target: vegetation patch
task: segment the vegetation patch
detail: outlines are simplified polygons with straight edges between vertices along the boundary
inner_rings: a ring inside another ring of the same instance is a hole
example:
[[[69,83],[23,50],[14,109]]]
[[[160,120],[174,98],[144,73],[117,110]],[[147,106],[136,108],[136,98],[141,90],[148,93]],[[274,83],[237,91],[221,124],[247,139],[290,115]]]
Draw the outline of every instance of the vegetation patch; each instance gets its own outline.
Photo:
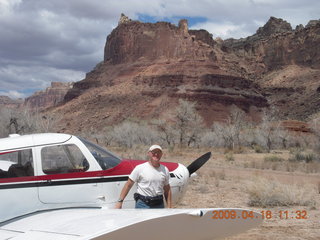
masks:
[[[284,161],[284,159],[276,155],[272,155],[270,156],[266,156],[264,159],[265,162],[280,162]]]
[[[316,195],[315,190],[311,187],[292,185],[287,185],[273,180],[269,180],[262,178],[256,178],[252,183],[247,185],[247,191],[249,195],[249,206],[260,207],[290,206],[296,206],[294,205],[303,206],[314,206],[315,204],[314,196]]]
[[[297,150],[293,152],[291,157],[289,159],[290,162],[304,162],[308,163],[315,162],[320,162],[319,160],[319,156],[313,152],[306,152],[299,150]]]

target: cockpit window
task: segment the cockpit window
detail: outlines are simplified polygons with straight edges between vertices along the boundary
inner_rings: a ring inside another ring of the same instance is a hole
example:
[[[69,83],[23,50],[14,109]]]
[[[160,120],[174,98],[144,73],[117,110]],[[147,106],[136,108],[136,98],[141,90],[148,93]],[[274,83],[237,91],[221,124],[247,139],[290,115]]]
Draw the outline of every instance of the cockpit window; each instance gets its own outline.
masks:
[[[42,169],[45,174],[59,174],[63,173],[84,172],[89,169],[89,164],[79,148],[73,144],[66,144],[64,145],[59,145],[53,146],[43,147],[41,151]]]
[[[86,146],[97,161],[103,170],[106,170],[112,168],[116,166],[121,162],[121,158],[110,152],[95,144],[84,139],[79,137],[79,138]]]
[[[31,149],[23,149],[25,150],[21,150],[10,152],[0,153],[0,178],[22,177],[30,176],[34,176],[33,160],[32,151]]]

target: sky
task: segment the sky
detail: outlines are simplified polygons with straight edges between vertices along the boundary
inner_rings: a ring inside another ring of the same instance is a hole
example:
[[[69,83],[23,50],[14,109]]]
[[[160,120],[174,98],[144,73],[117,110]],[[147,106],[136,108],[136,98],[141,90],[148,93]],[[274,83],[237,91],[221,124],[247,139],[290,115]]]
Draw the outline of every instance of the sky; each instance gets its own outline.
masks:
[[[232,38],[238,39],[253,35],[259,27],[263,26],[271,16],[283,19],[290,23],[293,28],[300,24],[305,25],[311,20],[320,20],[320,0],[196,0],[58,0],[0,0],[0,95],[5,95],[14,98],[24,98],[30,96],[36,91],[45,89],[53,82],[75,82],[84,79],[86,73],[91,71],[99,62],[103,61],[104,47],[108,35],[117,25],[122,12],[131,19],[146,22],[168,21],[176,25],[181,18],[188,19],[190,29],[204,29],[211,33],[214,38],[219,37],[223,39]]]

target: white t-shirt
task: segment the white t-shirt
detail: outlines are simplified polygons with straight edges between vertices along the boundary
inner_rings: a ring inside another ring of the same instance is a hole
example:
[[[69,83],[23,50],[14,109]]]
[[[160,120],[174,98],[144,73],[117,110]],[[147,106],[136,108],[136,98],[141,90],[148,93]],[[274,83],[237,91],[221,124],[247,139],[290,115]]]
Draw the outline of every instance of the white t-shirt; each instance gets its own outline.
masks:
[[[137,193],[138,193],[144,196],[149,196],[153,197],[158,195],[162,195],[164,192],[163,187],[169,184],[169,173],[168,168],[160,164],[160,167],[156,168],[152,166],[149,162],[146,162],[135,167],[131,174],[130,173],[129,178],[133,181],[137,183]]]

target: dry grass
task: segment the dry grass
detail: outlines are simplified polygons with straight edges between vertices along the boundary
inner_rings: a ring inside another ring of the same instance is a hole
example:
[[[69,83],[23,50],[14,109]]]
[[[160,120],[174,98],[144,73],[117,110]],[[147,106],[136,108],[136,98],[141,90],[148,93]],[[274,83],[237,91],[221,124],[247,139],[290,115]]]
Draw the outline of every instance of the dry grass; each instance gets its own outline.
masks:
[[[294,205],[303,206],[315,206],[314,194],[316,196],[315,189],[309,186],[303,186],[283,184],[277,181],[273,180],[271,181],[264,178],[257,178],[252,182],[248,184],[247,189],[249,196],[249,206],[259,207],[263,207],[286,206],[296,206]]]
[[[171,150],[164,149],[163,161],[178,162],[187,166],[195,159],[210,150],[213,154],[212,158],[197,172],[198,176],[191,179],[185,195],[182,201],[175,208],[219,208],[223,207],[230,208],[245,208],[257,211],[271,211],[275,213],[279,211],[285,211],[294,212],[298,210],[306,210],[308,213],[308,219],[304,220],[290,219],[280,219],[278,218],[266,219],[260,227],[227,239],[228,240],[267,240],[271,239],[276,240],[318,240],[320,235],[320,213],[319,209],[320,203],[320,175],[317,166],[310,163],[300,162],[292,162],[288,161],[289,157],[293,155],[288,151],[279,151],[271,153],[257,153],[252,150],[247,149],[241,153],[232,153],[233,161],[226,160],[226,149],[212,149],[208,148],[196,149],[189,148],[183,149],[176,148]],[[131,149],[109,149],[128,159],[132,156],[136,159],[144,159],[146,155],[146,146],[142,146]],[[251,198],[249,191],[251,187],[252,196],[258,196],[255,201],[257,206],[269,206],[266,208],[248,206]],[[264,160],[265,158],[273,155],[284,160],[281,161]],[[256,179],[260,179],[258,183]]]

